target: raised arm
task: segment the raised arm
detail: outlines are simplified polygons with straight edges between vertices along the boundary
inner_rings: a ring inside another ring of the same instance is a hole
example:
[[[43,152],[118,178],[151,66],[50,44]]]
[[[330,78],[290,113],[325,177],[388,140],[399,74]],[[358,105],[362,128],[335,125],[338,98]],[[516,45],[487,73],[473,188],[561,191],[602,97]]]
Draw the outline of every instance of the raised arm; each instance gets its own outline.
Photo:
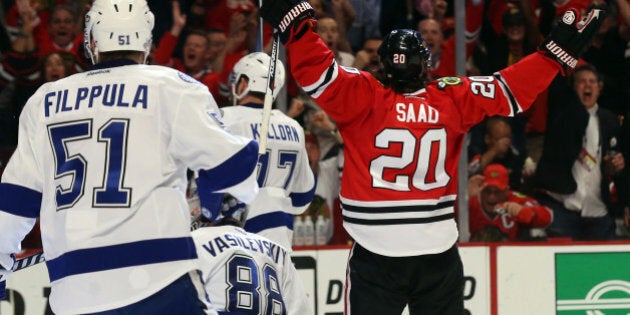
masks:
[[[172,7],[173,23],[170,30],[163,35],[158,45],[153,53],[153,59],[156,64],[168,66],[173,66],[172,56],[177,43],[178,39],[186,24],[187,16],[181,13],[179,1],[172,1]]]

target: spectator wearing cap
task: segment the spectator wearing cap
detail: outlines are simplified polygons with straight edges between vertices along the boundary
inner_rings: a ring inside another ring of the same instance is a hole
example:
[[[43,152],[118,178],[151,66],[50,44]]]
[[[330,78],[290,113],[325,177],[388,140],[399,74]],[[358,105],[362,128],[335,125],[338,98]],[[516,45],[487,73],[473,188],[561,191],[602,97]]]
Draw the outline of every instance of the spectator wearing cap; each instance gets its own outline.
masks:
[[[475,175],[470,178],[468,183],[469,199],[469,224],[471,235],[471,240],[479,240],[478,235],[483,234],[488,228],[500,230],[504,239],[512,241],[524,240],[528,239],[528,232],[530,228],[546,228],[552,221],[552,210],[545,206],[541,205],[534,199],[509,189],[509,178],[507,169],[499,164],[491,164],[485,168],[483,175]]]
[[[480,43],[477,47],[474,56],[474,62],[483,75],[490,75],[497,71],[518,61],[523,57],[533,52],[535,52],[542,38],[536,22],[536,18],[528,0],[519,0],[516,6],[510,6],[506,7],[501,16],[501,29],[497,30],[491,25],[489,21],[483,25],[481,32]]]

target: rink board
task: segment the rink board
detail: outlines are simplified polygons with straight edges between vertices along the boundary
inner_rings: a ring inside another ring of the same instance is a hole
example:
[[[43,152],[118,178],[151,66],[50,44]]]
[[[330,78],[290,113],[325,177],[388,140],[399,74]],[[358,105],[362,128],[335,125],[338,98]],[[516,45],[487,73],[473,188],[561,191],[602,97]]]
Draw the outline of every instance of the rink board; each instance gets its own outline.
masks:
[[[459,249],[464,263],[465,283],[465,307],[470,314],[513,315],[546,314],[567,315],[592,313],[610,315],[630,313],[630,242],[600,243],[565,243],[464,244]],[[349,247],[324,246],[295,249],[292,257],[317,315],[341,315],[343,310],[345,276]],[[38,315],[47,314],[50,286],[45,263],[12,274],[7,282],[8,300],[0,301],[0,315]]]

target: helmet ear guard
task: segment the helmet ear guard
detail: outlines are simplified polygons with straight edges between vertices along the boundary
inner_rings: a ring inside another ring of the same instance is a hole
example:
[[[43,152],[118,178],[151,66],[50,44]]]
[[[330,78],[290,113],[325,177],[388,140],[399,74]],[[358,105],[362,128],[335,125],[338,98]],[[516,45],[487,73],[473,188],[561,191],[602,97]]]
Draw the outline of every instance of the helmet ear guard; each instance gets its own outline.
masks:
[[[152,39],[152,32],[154,25],[154,17],[147,4],[146,0],[96,0],[85,17],[84,44],[88,55],[94,64],[98,61],[98,53],[102,52],[119,51],[137,51],[144,52],[144,59],[145,63],[150,52]]]
[[[407,29],[398,29],[390,32],[384,39],[378,51],[380,58],[380,64],[384,75],[383,82],[386,86],[390,86],[397,92],[412,92],[425,86],[428,76],[428,72],[431,60],[430,52],[424,39],[421,34],[416,31]]]
[[[262,52],[254,52],[242,57],[234,66],[232,71],[229,76],[228,80],[233,101],[234,104],[245,96],[251,92],[266,93],[268,80],[269,64],[271,60],[270,56]],[[277,92],[284,86],[285,76],[285,69],[281,61],[278,60],[275,69],[275,78],[273,99],[275,100],[277,96]],[[243,77],[247,78],[248,84],[244,91],[238,94],[236,90],[239,80]]]

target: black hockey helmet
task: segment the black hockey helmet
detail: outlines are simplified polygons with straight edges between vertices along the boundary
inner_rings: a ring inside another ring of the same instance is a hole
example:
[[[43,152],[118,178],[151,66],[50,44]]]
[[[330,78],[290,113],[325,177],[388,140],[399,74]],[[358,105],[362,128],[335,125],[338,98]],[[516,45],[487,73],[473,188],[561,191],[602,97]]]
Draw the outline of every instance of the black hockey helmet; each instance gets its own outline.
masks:
[[[430,52],[424,39],[421,34],[416,31],[409,29],[398,29],[390,32],[384,39],[378,51],[380,58],[381,67],[384,75],[383,82],[386,86],[390,86],[397,92],[412,92],[425,86],[428,79],[428,70],[430,66]]]

